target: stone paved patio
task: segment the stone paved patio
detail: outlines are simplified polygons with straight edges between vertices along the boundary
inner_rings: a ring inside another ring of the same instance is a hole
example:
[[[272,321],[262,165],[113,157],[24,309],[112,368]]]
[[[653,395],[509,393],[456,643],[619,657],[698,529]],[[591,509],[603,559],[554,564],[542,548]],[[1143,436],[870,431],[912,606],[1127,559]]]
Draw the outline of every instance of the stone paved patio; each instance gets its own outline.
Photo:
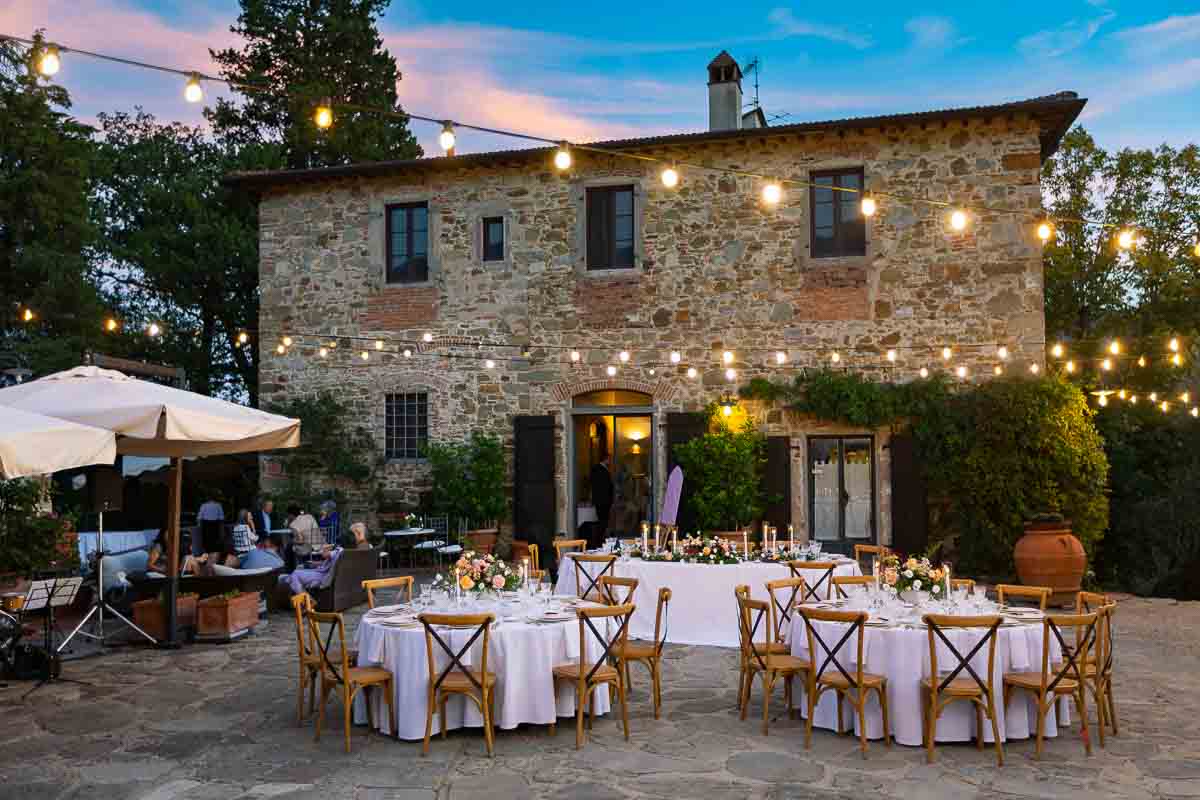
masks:
[[[561,725],[555,739],[539,728],[498,733],[495,759],[487,759],[479,732],[452,733],[448,741],[435,740],[430,757],[422,757],[419,744],[391,741],[363,728],[355,729],[352,755],[344,753],[339,729],[314,744],[311,723],[295,726],[294,629],[286,616],[274,615],[263,633],[230,645],[191,646],[173,653],[129,647],[67,666],[67,675],[92,685],[57,684],[22,702],[27,683],[0,690],[0,798],[144,798],[148,800],[200,800],[204,798],[352,798],[359,800],[498,798],[618,800],[624,798],[743,798],[910,797],[914,798],[1109,797],[1200,797],[1200,604],[1131,598],[1119,606],[1117,699],[1123,734],[1086,758],[1077,729],[1048,743],[1043,761],[1033,761],[1033,742],[1010,742],[1005,768],[996,769],[992,752],[961,745],[939,747],[937,763],[928,766],[920,749],[873,743],[866,761],[858,755],[856,739],[816,731],[812,751],[804,751],[802,722],[776,718],[766,739],[755,720],[739,721],[735,710],[736,658],[732,650],[672,646],[666,659],[664,720],[653,721],[644,678],[636,675],[631,705],[632,741],[624,742],[613,719],[598,720],[589,745],[577,753],[571,725]],[[771,706],[782,709],[781,689]]]

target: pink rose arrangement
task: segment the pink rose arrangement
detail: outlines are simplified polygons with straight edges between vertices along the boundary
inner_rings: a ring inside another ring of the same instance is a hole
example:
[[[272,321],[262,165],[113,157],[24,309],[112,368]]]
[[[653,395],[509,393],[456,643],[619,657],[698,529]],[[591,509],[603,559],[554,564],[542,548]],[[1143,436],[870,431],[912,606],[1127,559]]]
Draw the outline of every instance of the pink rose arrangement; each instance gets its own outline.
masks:
[[[456,584],[466,591],[500,590],[517,590],[521,584],[520,572],[491,554],[479,554],[473,551],[466,551],[452,566],[443,580],[451,587]]]

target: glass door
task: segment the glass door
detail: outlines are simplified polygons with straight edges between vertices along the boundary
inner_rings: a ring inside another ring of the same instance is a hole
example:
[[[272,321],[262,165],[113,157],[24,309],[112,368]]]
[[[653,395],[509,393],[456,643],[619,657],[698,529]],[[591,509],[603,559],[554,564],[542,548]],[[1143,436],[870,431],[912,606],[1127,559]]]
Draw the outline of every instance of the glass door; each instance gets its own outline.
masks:
[[[824,550],[850,554],[855,543],[875,543],[873,438],[869,436],[815,436],[809,438],[808,445],[810,537],[823,543]]]
[[[651,416],[632,416],[614,416],[613,459],[614,501],[612,535],[627,537],[635,537],[643,521],[652,522],[653,486],[653,449]]]

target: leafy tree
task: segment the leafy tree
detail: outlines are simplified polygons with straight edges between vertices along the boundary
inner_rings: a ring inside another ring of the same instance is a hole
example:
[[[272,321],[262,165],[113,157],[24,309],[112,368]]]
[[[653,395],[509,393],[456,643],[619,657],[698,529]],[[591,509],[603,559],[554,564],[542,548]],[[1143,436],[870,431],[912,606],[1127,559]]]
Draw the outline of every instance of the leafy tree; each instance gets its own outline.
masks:
[[[31,67],[31,53],[10,42],[0,42],[0,349],[9,350],[37,374],[78,366],[83,354],[101,339],[104,310],[89,274],[89,254],[96,237],[88,202],[94,157],[89,128],[69,118],[70,97],[64,89],[38,79]],[[29,323],[21,318],[26,308],[36,315]]]
[[[68,567],[78,563],[78,556],[65,534],[67,520],[46,515],[43,508],[45,491],[40,481],[31,479],[0,480],[0,574],[13,573],[24,575],[49,568],[53,565]]]
[[[101,173],[95,200],[97,216],[104,230],[101,275],[130,330],[141,330],[149,320],[164,320],[164,334],[160,340],[141,342],[147,356],[184,367],[195,391],[257,400],[258,341],[252,338],[244,347],[238,338],[241,331],[258,328],[258,259],[256,211],[250,199],[221,185],[221,178],[233,170],[277,163],[274,147],[257,145],[235,148],[219,145],[202,130],[177,123],[159,124],[152,116],[139,110],[137,114],[99,114],[103,139],[100,148]]]
[[[505,490],[506,468],[502,443],[497,437],[476,432],[468,440],[459,442],[429,442],[424,451],[430,465],[432,485],[430,504],[434,513],[446,515],[452,522],[463,520],[471,527],[498,521],[506,515],[507,499]]]
[[[695,509],[698,523],[707,531],[733,530],[739,526],[748,525],[760,517],[768,501],[762,479],[766,464],[766,437],[758,431],[751,420],[746,420],[742,426],[735,428],[718,421],[713,422],[708,433],[676,446],[674,454],[692,488],[690,497]],[[709,418],[714,418],[710,407]]]
[[[421,153],[398,102],[396,86],[401,77],[394,59],[382,45],[376,22],[391,0],[241,0],[241,13],[232,29],[246,44],[212,53],[226,79],[242,84],[265,87],[263,91],[246,91],[236,103],[222,99],[205,113],[219,137],[235,147],[267,142],[281,144],[288,168],[306,168],[354,162],[418,157]],[[334,102],[395,110],[395,115],[337,110],[335,125],[321,131],[312,120],[316,104],[323,97],[333,98]]]

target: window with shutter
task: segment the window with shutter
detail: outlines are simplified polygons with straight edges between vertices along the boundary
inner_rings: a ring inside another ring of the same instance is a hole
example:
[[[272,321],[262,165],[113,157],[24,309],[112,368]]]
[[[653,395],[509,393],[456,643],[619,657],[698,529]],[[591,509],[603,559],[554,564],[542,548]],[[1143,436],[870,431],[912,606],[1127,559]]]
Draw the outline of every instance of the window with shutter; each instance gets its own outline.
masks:
[[[589,187],[586,192],[586,260],[588,270],[632,268],[634,264],[635,245],[634,186]]]
[[[390,205],[386,207],[386,258],[387,270],[386,279],[388,283],[420,283],[428,280],[428,251],[429,247],[428,204],[422,202]]]
[[[814,187],[811,191],[810,228],[811,253],[814,258],[858,256],[864,256],[866,252],[865,219],[861,213],[861,191],[864,185],[864,174],[861,168],[815,172],[810,177]]]

